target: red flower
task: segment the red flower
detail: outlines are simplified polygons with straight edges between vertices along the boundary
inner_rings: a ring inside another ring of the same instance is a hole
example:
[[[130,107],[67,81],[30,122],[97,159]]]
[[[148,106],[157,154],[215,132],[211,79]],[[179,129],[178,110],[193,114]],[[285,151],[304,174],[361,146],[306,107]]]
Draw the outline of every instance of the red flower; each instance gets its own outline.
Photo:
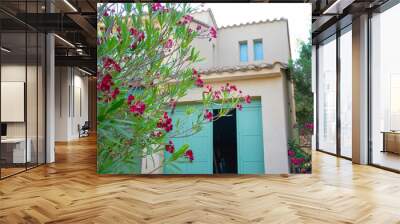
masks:
[[[251,98],[248,94],[246,97],[245,95],[245,102],[248,104],[252,103],[251,102]]]
[[[298,165],[298,161],[297,158],[291,157],[293,158],[290,158],[291,163],[295,165]]]
[[[211,38],[216,38],[217,36],[217,32],[215,28],[216,27],[211,27],[210,30],[210,34]]]
[[[163,10],[164,7],[160,4],[162,3],[153,3],[151,7],[152,7],[152,11],[156,12],[155,11]]]
[[[101,82],[98,86],[98,90],[99,89],[102,91],[108,91],[106,92],[110,91],[111,86],[113,85],[112,78],[110,74],[106,74],[103,78]]]
[[[242,104],[238,104],[237,103],[236,108],[239,109],[240,112],[242,109]]]
[[[137,43],[135,42],[131,44],[130,47],[133,51],[134,50],[137,48]]]
[[[312,130],[313,130],[314,126],[314,124],[312,123],[305,123],[304,127],[307,129]]]
[[[157,124],[157,128],[163,128],[166,132],[170,132],[173,128],[172,121],[173,120],[169,117],[167,112],[164,112],[163,117],[164,118],[160,118]]]
[[[295,156],[295,152],[292,150],[288,150],[288,155],[291,157]]]
[[[169,142],[170,143],[165,146],[167,152],[172,153],[174,152],[175,146],[174,148],[174,144],[170,139]]]
[[[198,78],[196,80],[195,85],[199,87],[203,87],[204,85],[204,83],[200,76],[198,76]]]
[[[204,118],[210,121],[210,123],[213,119],[213,115],[212,112],[208,111],[210,110],[205,110],[204,114]]]
[[[129,30],[132,36],[136,37],[139,33],[138,30],[132,27],[133,28],[129,28],[131,29]]]
[[[112,66],[117,72],[121,72],[121,68],[119,64],[117,63],[112,59],[108,57],[104,57],[106,58],[103,58],[103,65],[105,69],[110,69]]]
[[[129,95],[127,101],[128,105],[131,105],[132,102],[135,98],[135,96],[131,95]]]
[[[184,155],[184,156],[190,160],[191,163],[194,159],[193,152],[190,148],[189,150],[186,151]]]
[[[146,106],[143,102],[139,101],[136,101],[134,105],[130,106],[130,112],[134,113],[136,115],[142,115],[144,112],[146,108]]]
[[[103,16],[108,17],[109,16],[108,9],[104,11]]]
[[[298,158],[292,157],[290,160],[292,164],[296,165],[296,166],[300,165],[304,162],[304,158]]]
[[[173,44],[173,40],[172,39],[168,39],[164,46],[166,48],[172,48]]]
[[[235,85],[231,85],[230,88],[231,91],[237,91],[237,87]]]
[[[200,75],[198,73],[196,69],[192,69],[193,73],[193,77],[196,78],[195,85],[199,87],[203,87],[204,85],[204,84],[203,80],[202,80]]]
[[[139,32],[139,34],[137,36],[137,41],[140,42],[144,40],[145,36],[144,32]]]
[[[112,91],[111,96],[114,100],[120,92],[119,88],[115,88],[113,92]]]

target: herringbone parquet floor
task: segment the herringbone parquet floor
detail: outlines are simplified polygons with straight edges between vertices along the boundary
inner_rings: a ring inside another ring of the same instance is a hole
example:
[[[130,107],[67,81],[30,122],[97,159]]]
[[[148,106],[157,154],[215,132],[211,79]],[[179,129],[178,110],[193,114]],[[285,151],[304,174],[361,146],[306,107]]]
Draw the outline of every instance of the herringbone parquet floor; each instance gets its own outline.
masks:
[[[352,165],[349,161],[320,153],[313,154],[314,173],[310,175],[272,176],[196,176],[177,177],[155,176],[100,176],[96,174],[96,143],[93,137],[79,141],[57,145],[57,163],[40,167],[7,179],[0,181],[0,223],[173,223],[308,223],[366,223],[377,224],[400,223],[400,175],[367,166]]]

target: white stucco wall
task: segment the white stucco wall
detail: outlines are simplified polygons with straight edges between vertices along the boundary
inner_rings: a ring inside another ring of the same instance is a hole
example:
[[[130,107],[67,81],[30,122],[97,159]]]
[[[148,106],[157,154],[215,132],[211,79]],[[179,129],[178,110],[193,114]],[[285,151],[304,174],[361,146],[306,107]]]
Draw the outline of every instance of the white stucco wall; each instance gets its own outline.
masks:
[[[205,59],[203,62],[197,63],[195,67],[201,69],[208,69],[214,67],[236,66],[237,65],[261,63],[268,63],[272,64],[276,62],[288,63],[288,60],[291,58],[289,36],[288,23],[287,19],[277,19],[277,20],[257,22],[251,24],[228,26],[230,27],[221,27],[217,28],[217,38],[212,40],[211,42],[207,39],[195,39],[192,45],[200,51],[200,56]],[[194,19],[210,26],[217,26],[213,21],[213,17],[211,12],[208,10],[193,14]],[[258,61],[254,61],[253,40],[262,40],[263,48],[264,60]],[[248,48],[248,62],[240,62],[239,57],[239,42],[247,40]],[[195,21],[191,28],[195,29],[197,25]]]
[[[284,174],[288,173],[288,159],[287,155],[289,132],[289,116],[288,111],[287,86],[287,81],[285,75],[281,72],[279,64],[272,69],[265,69],[258,71],[253,71],[229,73],[211,74],[203,77],[205,83],[210,83],[213,87],[218,88],[228,82],[235,85],[245,93],[255,97],[261,97],[261,101],[264,153],[265,173],[270,174]],[[179,103],[184,103],[197,101],[201,101],[202,88],[194,88],[189,91],[187,95],[180,100]],[[142,167],[142,173],[147,172],[153,168],[158,166],[161,161],[157,155],[155,165],[146,168]],[[146,164],[149,165],[148,159]],[[144,158],[143,163],[146,161]]]
[[[217,62],[218,66],[232,66],[240,64],[269,63],[280,62],[287,63],[290,57],[289,37],[288,35],[287,20],[278,20],[274,21],[247,25],[245,26],[241,26],[218,29],[217,46]],[[253,40],[262,39],[263,47],[264,60],[260,61],[254,61]],[[243,63],[239,61],[239,42],[247,40],[248,48],[248,63]]]

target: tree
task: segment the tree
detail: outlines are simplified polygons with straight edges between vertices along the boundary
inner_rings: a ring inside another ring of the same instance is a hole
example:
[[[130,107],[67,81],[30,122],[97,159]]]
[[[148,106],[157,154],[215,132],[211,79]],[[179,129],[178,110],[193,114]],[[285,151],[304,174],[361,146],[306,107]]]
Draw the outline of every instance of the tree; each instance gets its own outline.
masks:
[[[161,165],[171,165],[179,160],[184,159],[189,162],[196,158],[188,143],[176,150],[172,138],[196,134],[205,122],[211,122],[227,114],[233,108],[241,109],[241,102],[250,103],[250,97],[245,95],[233,85],[227,84],[215,90],[209,85],[205,86],[202,77],[194,67],[195,63],[200,61],[198,50],[191,46],[191,42],[196,38],[205,38],[210,40],[216,37],[217,33],[214,27],[209,28],[193,22],[191,14],[194,9],[185,4],[165,4],[155,3],[151,4],[137,3],[105,3],[98,6],[97,57],[98,83],[98,155],[98,173],[140,173],[140,161],[143,157],[166,151],[172,155],[163,161]],[[178,102],[192,88],[204,88],[202,100],[203,110],[198,112],[189,106],[186,111],[187,116],[197,116],[196,120],[189,129],[182,128],[183,121],[178,120],[173,121],[171,117]],[[218,104],[222,109],[215,117],[209,109]]]
[[[313,96],[312,89],[311,66],[311,55],[312,47],[310,39],[306,42],[301,41],[299,49],[300,53],[298,58],[294,61],[289,61],[289,67],[292,77],[294,84],[295,91],[294,92],[296,109],[296,113],[297,125],[300,130],[300,135],[306,135],[310,136],[312,133],[313,125]]]

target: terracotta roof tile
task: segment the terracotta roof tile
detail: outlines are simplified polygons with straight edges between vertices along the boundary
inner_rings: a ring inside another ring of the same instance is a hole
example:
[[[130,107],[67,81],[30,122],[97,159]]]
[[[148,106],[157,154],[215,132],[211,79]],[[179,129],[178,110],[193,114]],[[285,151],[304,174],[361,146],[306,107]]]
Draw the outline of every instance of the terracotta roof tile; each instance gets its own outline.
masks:
[[[275,62],[273,63],[263,63],[255,64],[239,65],[233,66],[215,67],[207,69],[203,69],[199,70],[199,73],[206,75],[208,74],[215,73],[219,73],[226,72],[231,73],[239,71],[258,70],[264,69],[267,68],[272,68],[276,65],[279,64],[282,68],[286,69],[288,64],[279,62]]]

